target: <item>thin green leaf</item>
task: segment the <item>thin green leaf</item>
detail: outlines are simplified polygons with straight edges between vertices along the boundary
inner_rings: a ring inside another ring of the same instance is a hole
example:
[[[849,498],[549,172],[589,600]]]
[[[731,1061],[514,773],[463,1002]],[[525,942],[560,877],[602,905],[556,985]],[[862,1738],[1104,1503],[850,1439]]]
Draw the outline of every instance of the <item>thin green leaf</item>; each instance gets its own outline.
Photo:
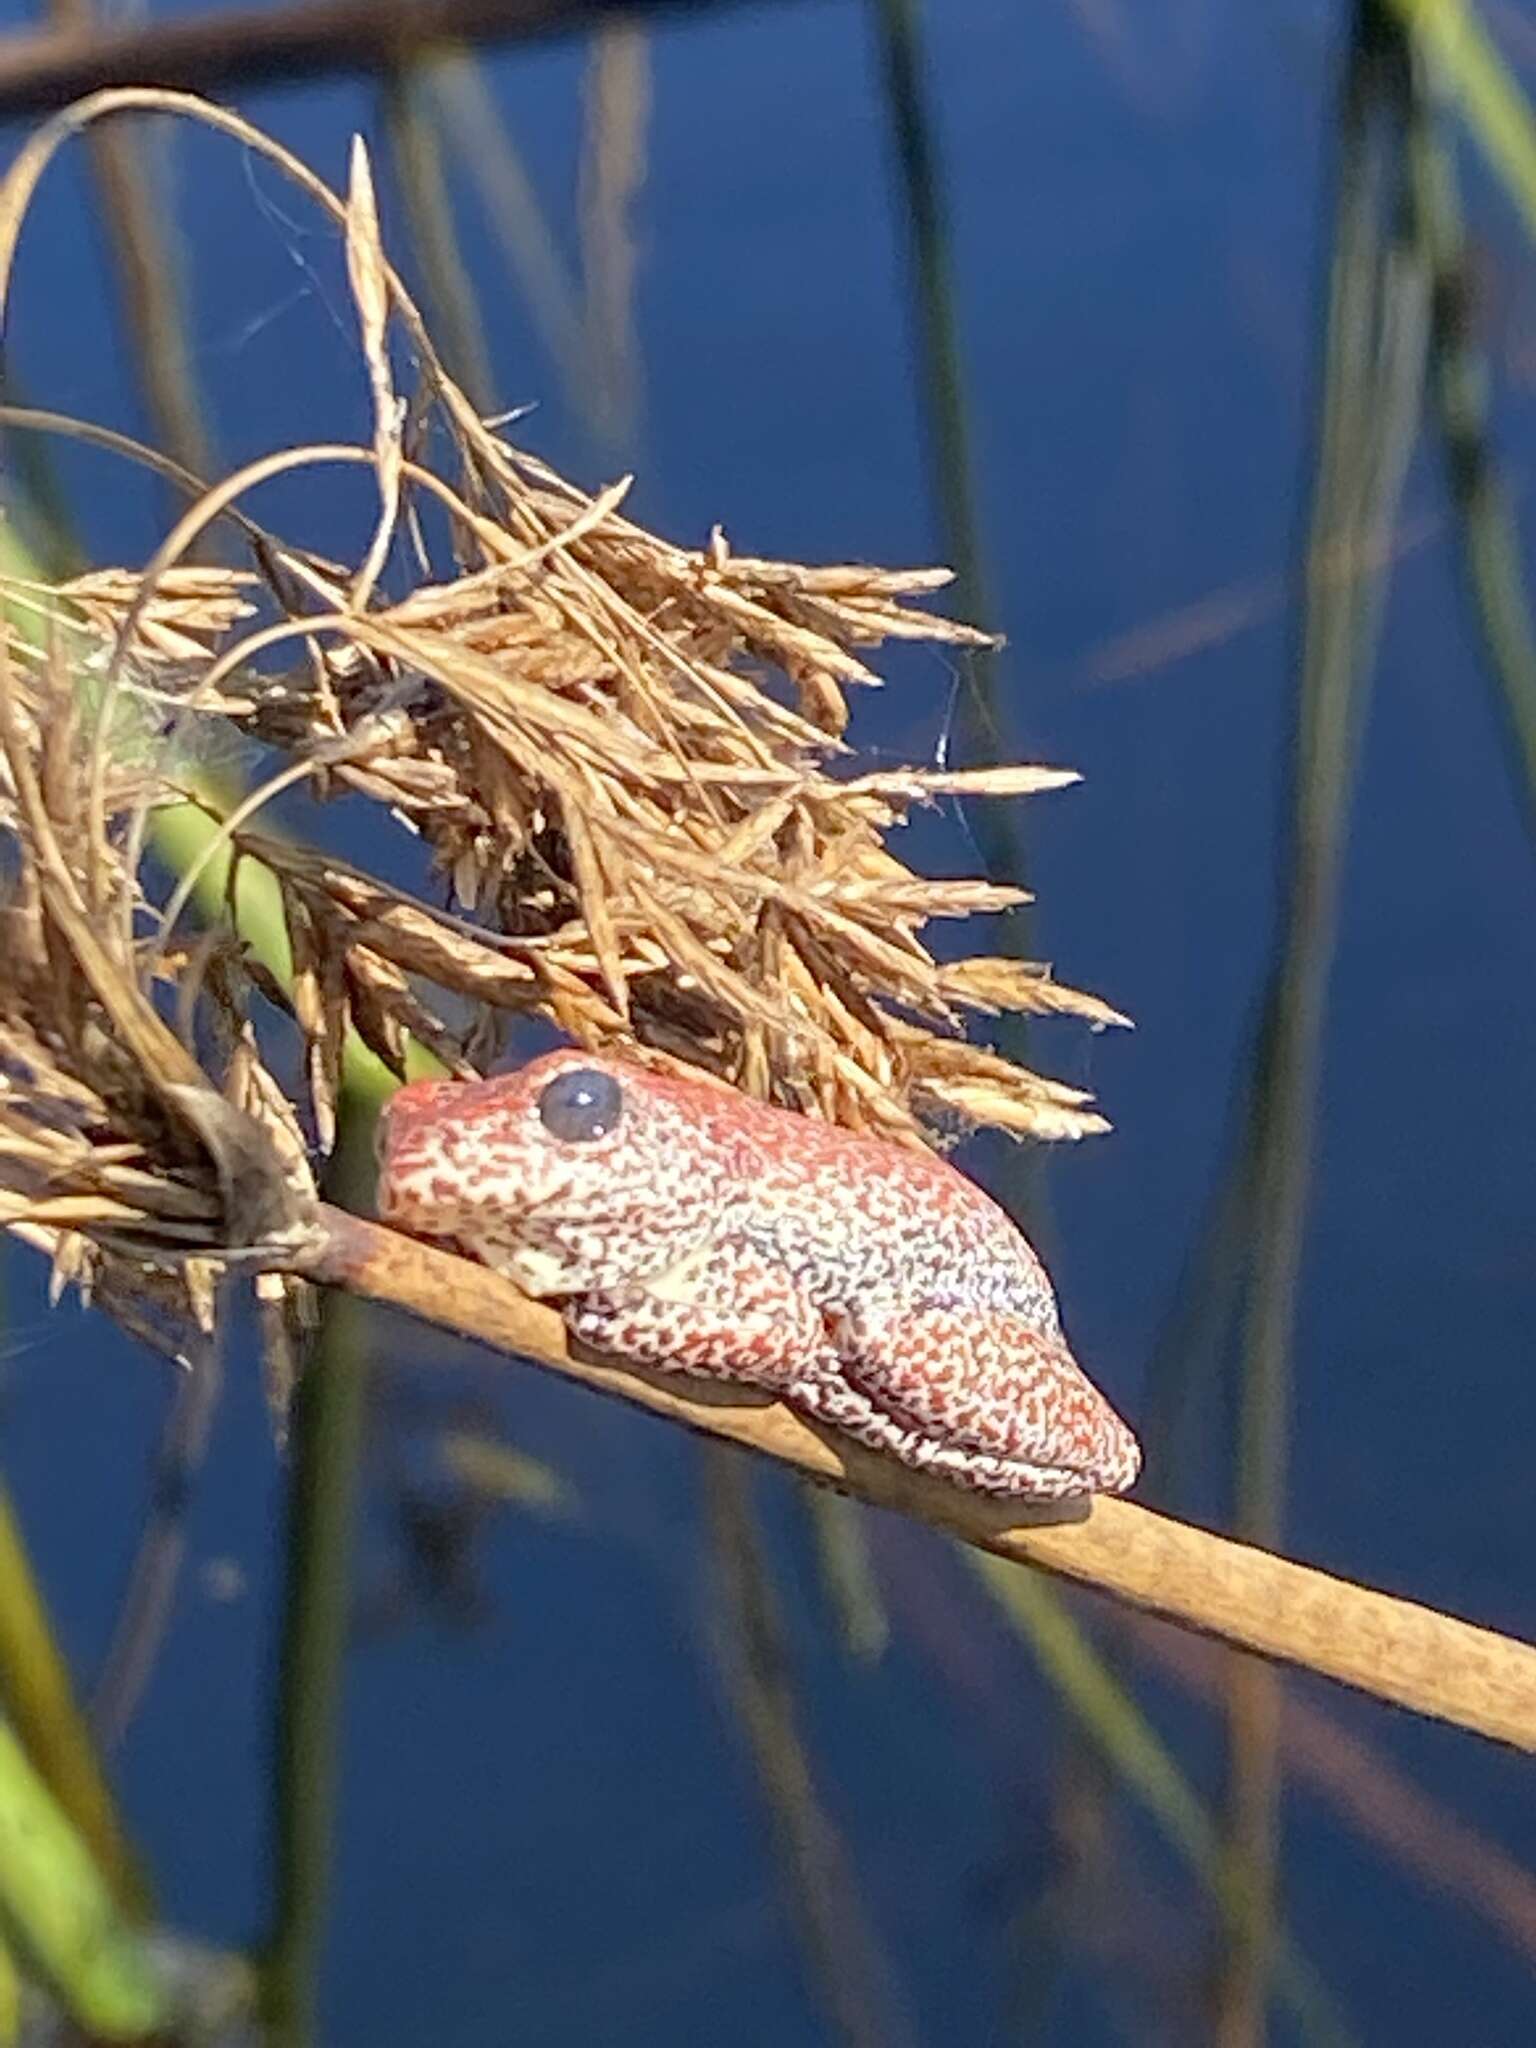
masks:
[[[86,1843],[59,1806],[9,1725],[0,1721],[0,1930],[31,1971],[46,1982],[82,2027],[105,2040],[134,2040],[162,2029],[170,2020],[170,2001],[137,1930],[124,1917]]]
[[[1399,19],[1437,71],[1447,92],[1455,99],[1470,132],[1521,213],[1528,230],[1536,235],[1536,124],[1529,102],[1473,9],[1461,0],[1382,0],[1388,11]]]

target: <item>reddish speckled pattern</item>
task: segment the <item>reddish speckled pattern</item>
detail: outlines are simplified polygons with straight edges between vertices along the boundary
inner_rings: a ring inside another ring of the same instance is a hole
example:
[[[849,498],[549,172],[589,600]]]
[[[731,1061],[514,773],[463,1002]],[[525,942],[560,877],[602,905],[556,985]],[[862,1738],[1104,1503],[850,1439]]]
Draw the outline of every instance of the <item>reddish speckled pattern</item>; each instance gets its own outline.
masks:
[[[714,1085],[662,1076],[618,1060],[565,1049],[488,1082],[412,1084],[395,1095],[385,1121],[378,1207],[388,1223],[447,1242],[560,1304],[570,1331],[592,1348],[694,1374],[761,1386],[807,1414],[903,1460],[986,1492],[1050,1500],[1129,1487],[1141,1464],[1135,1438],[1077,1366],[1064,1340],[1050,1283],[1032,1249],[1001,1209],[944,1161],[759,1104]],[[581,1144],[554,1140],[539,1119],[539,1094],[558,1073],[577,1068],[606,1071],[623,1087],[624,1113],[607,1135]]]

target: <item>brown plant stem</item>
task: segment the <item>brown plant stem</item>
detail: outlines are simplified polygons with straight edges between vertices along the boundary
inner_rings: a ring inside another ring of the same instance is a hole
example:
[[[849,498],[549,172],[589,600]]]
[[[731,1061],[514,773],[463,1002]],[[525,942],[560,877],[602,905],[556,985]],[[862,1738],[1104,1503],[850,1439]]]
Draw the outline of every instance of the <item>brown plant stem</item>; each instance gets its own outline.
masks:
[[[780,1404],[755,1400],[749,1392],[585,1357],[571,1348],[560,1316],[485,1268],[323,1205],[312,1242],[292,1263],[313,1279],[392,1306],[503,1351],[522,1354],[572,1380],[718,1439],[752,1448],[818,1481],[949,1531],[982,1549],[1090,1586],[1132,1605],[1281,1662],[1299,1665],[1384,1699],[1528,1751],[1536,1751],[1536,1647],[1115,1499],[1099,1499],[1080,1520],[1049,1520],[1022,1504],[978,1496],[821,1432]]]
[[[153,79],[164,85],[214,92],[265,80],[294,81],[315,75],[372,70],[385,62],[402,62],[447,41],[518,39],[581,31],[606,17],[630,12],[632,0],[293,0],[291,4],[206,9],[178,17],[101,22],[90,29],[15,32],[0,36],[0,108],[7,116],[61,107],[84,92]],[[712,14],[723,11],[729,0],[656,0],[654,14]]]

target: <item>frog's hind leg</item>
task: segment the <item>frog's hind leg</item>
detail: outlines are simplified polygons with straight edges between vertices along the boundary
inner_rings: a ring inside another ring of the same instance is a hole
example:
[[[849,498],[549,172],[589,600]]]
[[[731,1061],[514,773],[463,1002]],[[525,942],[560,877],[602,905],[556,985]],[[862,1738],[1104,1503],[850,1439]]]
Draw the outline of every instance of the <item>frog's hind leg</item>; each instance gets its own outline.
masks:
[[[1134,1480],[1140,1457],[1130,1433],[1078,1368],[1063,1344],[1018,1315],[930,1307],[822,1312],[790,1273],[740,1240],[727,1239],[641,1285],[567,1301],[564,1318],[573,1335],[596,1350],[692,1376],[752,1386],[914,1469],[937,1472],[981,1492],[1049,1501],[1121,1489]]]
[[[1125,1489],[1141,1467],[1139,1448],[1125,1424],[1080,1369],[1058,1334],[1042,1332],[1035,1320],[1011,1311],[922,1305],[852,1308],[826,1318],[838,1360],[833,1382],[800,1390],[801,1403],[869,1443],[876,1443],[916,1468],[942,1471],[982,1491],[1050,1499]]]
[[[1075,1474],[1062,1486],[1062,1474],[948,1444],[893,1415],[849,1379],[822,1317],[783,1270],[748,1254],[719,1253],[699,1268],[700,1288],[679,1286],[677,1274],[655,1285],[590,1295],[568,1303],[564,1315],[573,1335],[595,1350],[691,1377],[738,1382],[770,1392],[811,1419],[828,1425],[916,1469],[941,1471],[984,1491],[1052,1499],[1085,1490]]]
[[[1094,1490],[1082,1474],[1062,1468],[1034,1465],[1025,1460],[1001,1457],[947,1442],[904,1422],[846,1378],[835,1357],[823,1368],[803,1375],[786,1399],[802,1413],[917,1471],[936,1473],[980,1493],[1051,1501],[1074,1498]]]

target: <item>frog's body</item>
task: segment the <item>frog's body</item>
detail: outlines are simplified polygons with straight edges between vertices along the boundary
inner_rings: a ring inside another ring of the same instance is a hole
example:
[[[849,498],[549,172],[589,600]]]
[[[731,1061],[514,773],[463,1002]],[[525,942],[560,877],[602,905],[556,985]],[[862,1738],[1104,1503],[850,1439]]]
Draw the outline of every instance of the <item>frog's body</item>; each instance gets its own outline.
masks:
[[[563,1050],[490,1082],[417,1084],[399,1091],[386,1115],[380,1214],[405,1230],[450,1241],[536,1295],[557,1299],[572,1333],[593,1348],[681,1371],[753,1385],[899,1459],[986,1491],[1051,1500],[1130,1486],[1141,1463],[1134,1437],[1078,1367],[1065,1343],[1050,1282],[1033,1250],[998,1205],[941,1159],[761,1105],[715,1084],[661,1075],[620,1060]]]

